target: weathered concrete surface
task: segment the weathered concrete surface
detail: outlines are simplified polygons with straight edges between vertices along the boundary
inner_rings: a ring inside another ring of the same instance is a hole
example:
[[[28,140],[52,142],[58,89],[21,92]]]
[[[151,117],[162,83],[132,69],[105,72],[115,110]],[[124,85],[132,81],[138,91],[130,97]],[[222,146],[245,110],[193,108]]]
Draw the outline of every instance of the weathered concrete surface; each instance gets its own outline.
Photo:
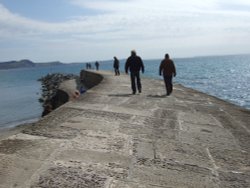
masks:
[[[215,98],[190,89],[185,88],[180,85],[175,85],[173,95],[168,97],[164,96],[164,85],[162,81],[149,79],[142,79],[143,93],[131,96],[130,81],[129,75],[115,76],[110,73],[103,73],[104,77],[102,83],[88,91],[77,100],[69,102],[51,113],[33,126],[24,129],[0,141],[0,188],[19,187],[47,188],[52,187],[84,187],[133,188],[192,187],[197,188],[204,187],[208,188],[229,187],[245,188],[250,186],[250,112]]]

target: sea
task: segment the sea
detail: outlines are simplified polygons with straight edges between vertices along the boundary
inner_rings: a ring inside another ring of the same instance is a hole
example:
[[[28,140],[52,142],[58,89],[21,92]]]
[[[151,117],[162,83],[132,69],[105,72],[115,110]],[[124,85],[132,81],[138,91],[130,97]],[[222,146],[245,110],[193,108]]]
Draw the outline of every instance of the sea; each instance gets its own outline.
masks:
[[[248,55],[207,56],[203,57],[173,58],[177,71],[177,75],[174,79],[174,83],[181,84],[189,88],[192,88],[227,101],[242,107],[246,109],[250,109],[250,54]],[[11,128],[21,124],[37,121],[41,117],[42,107],[38,100],[41,96],[41,84],[38,79],[50,73],[71,73],[79,75],[80,71],[85,68],[85,63],[71,63],[73,64],[68,64],[46,67],[21,68],[17,69],[0,70],[0,130],[2,129]],[[160,59],[155,59],[153,60],[143,60],[145,67],[145,72],[143,77],[148,77],[156,79],[163,79],[158,75]],[[104,70],[113,71],[113,60],[107,61],[100,61],[100,70]],[[122,73],[124,69],[125,60],[120,60],[120,69]],[[94,62],[92,62],[92,67],[94,67]]]

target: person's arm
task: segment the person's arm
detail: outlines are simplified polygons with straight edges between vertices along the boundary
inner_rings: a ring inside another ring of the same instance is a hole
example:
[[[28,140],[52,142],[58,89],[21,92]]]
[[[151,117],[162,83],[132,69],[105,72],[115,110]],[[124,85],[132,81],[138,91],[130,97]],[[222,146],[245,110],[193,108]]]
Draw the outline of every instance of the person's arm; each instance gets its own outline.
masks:
[[[142,73],[144,73],[144,65],[142,59],[140,58],[141,65]]]

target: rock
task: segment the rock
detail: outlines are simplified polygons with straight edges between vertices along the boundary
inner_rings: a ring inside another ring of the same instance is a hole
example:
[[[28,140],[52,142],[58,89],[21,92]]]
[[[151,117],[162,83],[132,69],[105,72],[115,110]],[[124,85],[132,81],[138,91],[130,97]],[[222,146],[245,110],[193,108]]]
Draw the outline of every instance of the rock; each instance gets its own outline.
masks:
[[[42,90],[41,98],[39,98],[39,102],[42,103],[44,110],[42,114],[42,116],[44,116],[51,112],[53,110],[57,108],[65,103],[69,101],[69,94],[65,91],[61,89],[59,89],[60,84],[65,81],[67,80],[74,79],[79,79],[79,76],[72,74],[68,74],[55,73],[51,74],[48,74],[45,76],[37,80],[41,82],[42,86],[41,90]]]

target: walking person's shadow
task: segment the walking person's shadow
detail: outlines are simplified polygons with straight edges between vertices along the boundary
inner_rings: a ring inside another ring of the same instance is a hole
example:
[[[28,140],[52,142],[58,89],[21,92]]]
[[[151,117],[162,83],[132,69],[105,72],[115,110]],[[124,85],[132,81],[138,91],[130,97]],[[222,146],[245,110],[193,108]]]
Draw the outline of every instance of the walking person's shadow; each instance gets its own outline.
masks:
[[[157,94],[155,95],[147,95],[147,97],[152,98],[165,98],[168,97],[164,94],[162,95],[158,94],[160,95]]]
[[[132,94],[111,94],[107,96],[111,97],[128,97],[134,95]]]

